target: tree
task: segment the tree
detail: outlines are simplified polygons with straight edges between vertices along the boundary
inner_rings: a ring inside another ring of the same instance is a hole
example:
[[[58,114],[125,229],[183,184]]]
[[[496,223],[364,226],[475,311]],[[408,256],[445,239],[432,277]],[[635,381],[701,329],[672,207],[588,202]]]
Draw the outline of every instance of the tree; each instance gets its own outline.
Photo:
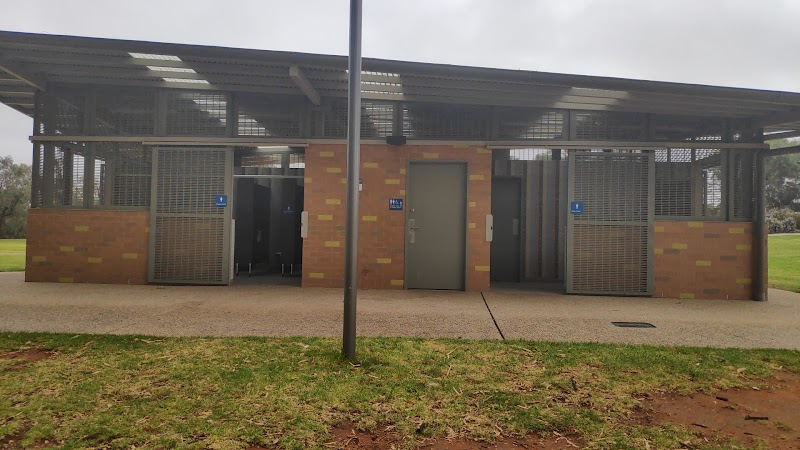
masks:
[[[775,156],[767,158],[765,169],[767,186],[766,185],[767,206],[771,208],[790,208],[795,211],[800,211],[800,175],[800,154],[796,153],[787,155]],[[798,143],[783,139],[771,143],[771,147],[778,148],[796,145]]]
[[[26,164],[15,164],[11,157],[0,157],[0,238],[20,238],[25,237],[25,228],[27,212],[30,205],[31,181],[31,167]]]

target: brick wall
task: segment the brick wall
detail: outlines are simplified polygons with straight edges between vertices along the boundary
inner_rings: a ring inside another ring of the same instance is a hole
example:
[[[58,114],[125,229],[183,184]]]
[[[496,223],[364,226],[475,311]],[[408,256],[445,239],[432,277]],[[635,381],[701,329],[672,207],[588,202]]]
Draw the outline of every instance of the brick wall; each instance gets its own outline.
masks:
[[[129,284],[147,284],[147,272],[149,233],[149,212],[145,211],[47,209],[31,209],[28,214],[27,231],[26,281]]]
[[[665,221],[655,223],[654,244],[654,297],[729,299],[752,299],[752,281],[754,268],[753,239],[753,227],[751,223],[720,222],[673,222]]]
[[[380,145],[362,145],[361,175],[364,190],[360,193],[359,228],[359,288],[402,289],[404,280],[405,211],[389,211],[389,198],[406,198],[406,168],[409,160],[451,160],[468,162],[468,188],[467,271],[466,288],[472,291],[486,290],[489,286],[489,264],[490,244],[485,241],[485,215],[491,212],[491,150],[477,146],[411,145],[396,146]],[[311,145],[306,150],[305,210],[309,212],[309,231],[303,245],[303,286],[330,287],[343,287],[344,270],[346,145]]]

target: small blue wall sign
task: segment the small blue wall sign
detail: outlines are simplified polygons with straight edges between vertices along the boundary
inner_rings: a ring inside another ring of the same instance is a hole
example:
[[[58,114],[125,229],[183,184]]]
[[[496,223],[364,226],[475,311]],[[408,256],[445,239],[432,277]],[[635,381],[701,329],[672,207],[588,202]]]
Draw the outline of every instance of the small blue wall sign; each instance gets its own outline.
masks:
[[[570,203],[570,210],[571,214],[576,215],[583,214],[584,212],[584,202],[580,201],[574,201]]]
[[[392,210],[399,211],[403,210],[403,199],[401,198],[390,198],[389,203],[389,210]]]
[[[228,204],[228,196],[224,194],[220,194],[215,196],[215,205],[218,207],[226,207]]]
[[[284,215],[293,215],[295,212],[292,206],[286,206],[282,211]]]

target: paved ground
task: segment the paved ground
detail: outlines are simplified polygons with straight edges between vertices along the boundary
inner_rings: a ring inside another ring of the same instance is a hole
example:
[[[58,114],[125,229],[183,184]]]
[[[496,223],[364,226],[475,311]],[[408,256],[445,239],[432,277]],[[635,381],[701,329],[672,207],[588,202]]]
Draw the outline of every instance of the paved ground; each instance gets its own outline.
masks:
[[[568,296],[547,292],[520,293],[505,289],[485,294],[435,291],[364,291],[359,294],[358,334],[370,336],[380,335],[487,339],[500,339],[500,330],[506,339],[671,344],[735,347],[767,347],[800,349],[800,295],[771,289],[769,302],[727,301]],[[340,336],[342,302],[340,289],[301,289],[288,286],[174,287],[24,283],[22,273],[0,273],[0,330],[192,336],[199,335],[251,335],[284,336],[295,335]],[[645,321],[657,326],[653,329],[626,329],[614,327],[611,321]]]

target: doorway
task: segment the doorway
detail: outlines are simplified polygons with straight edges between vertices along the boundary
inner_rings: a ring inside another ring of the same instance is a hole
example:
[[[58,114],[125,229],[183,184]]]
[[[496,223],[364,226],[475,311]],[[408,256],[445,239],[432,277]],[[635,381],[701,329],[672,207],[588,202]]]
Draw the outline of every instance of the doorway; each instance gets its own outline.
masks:
[[[465,290],[467,179],[467,164],[459,162],[410,162],[408,170],[408,183],[406,227],[406,259],[405,283],[408,289],[436,289]]]
[[[491,208],[493,219],[493,237],[490,249],[490,282],[520,282],[520,233],[521,201],[520,178],[513,178],[492,177],[492,193]]]

